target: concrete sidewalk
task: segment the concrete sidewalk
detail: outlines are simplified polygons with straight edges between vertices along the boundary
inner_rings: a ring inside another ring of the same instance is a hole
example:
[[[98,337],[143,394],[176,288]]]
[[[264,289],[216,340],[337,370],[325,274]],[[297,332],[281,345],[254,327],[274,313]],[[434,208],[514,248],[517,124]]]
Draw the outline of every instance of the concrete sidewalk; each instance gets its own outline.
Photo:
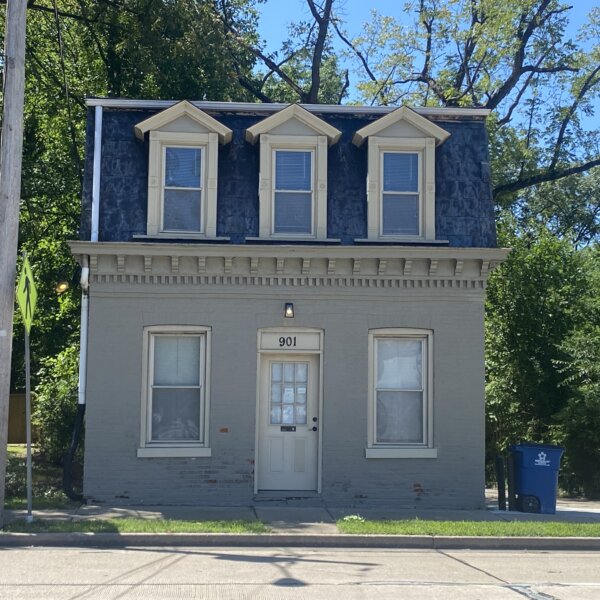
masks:
[[[399,547],[410,548],[551,549],[600,550],[600,538],[450,538],[438,536],[361,536],[341,534],[334,523],[345,516],[358,514],[366,519],[408,519],[474,521],[557,521],[577,523],[600,523],[600,502],[569,499],[558,499],[556,515],[547,515],[496,510],[494,498],[490,494],[487,509],[477,510],[449,510],[382,508],[349,508],[325,506],[310,507],[288,506],[281,502],[266,506],[261,503],[245,506],[212,506],[204,507],[182,506],[120,506],[84,505],[68,510],[34,510],[34,519],[75,521],[97,519],[140,518],[148,519],[215,520],[260,520],[272,530],[267,534],[60,534],[0,534],[0,545],[112,545],[121,546],[150,545],[173,546],[178,545],[275,546]],[[5,512],[7,522],[25,518],[25,510],[10,510]]]

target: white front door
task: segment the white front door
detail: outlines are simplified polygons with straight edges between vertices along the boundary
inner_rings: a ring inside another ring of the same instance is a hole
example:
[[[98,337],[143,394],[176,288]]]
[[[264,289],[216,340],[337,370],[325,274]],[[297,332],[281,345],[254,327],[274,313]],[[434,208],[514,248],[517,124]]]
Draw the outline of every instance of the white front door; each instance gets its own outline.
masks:
[[[281,355],[262,354],[260,363],[258,451],[257,477],[259,490],[317,490],[318,456],[318,392],[319,388],[318,355],[289,354]]]

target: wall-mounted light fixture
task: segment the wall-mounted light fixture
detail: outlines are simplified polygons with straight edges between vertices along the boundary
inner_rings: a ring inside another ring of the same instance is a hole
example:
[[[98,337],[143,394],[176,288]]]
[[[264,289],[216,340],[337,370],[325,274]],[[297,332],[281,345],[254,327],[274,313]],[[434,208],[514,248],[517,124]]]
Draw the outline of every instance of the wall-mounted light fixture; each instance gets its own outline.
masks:
[[[61,295],[73,286],[78,285],[81,273],[81,266],[76,266],[75,268],[69,267],[64,267],[60,272],[58,276],[58,280],[55,286],[55,291],[57,295]]]
[[[69,281],[62,279],[56,283],[55,290],[56,294],[59,295],[63,294],[65,292],[69,289],[70,285]]]
[[[289,302],[285,304],[284,313],[284,317],[287,318],[294,318],[294,308],[293,303]]]

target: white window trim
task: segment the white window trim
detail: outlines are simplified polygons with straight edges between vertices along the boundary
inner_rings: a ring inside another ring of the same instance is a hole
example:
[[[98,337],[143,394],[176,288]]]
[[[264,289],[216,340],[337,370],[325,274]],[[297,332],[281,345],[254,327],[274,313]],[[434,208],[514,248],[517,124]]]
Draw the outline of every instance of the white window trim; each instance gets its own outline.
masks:
[[[217,204],[218,133],[191,133],[151,131],[149,135],[150,144],[149,155],[147,236],[189,239],[216,238]],[[162,229],[164,198],[164,185],[165,151],[166,147],[185,147],[202,149],[201,213],[200,217],[201,225],[201,231],[190,231],[166,230]]]
[[[303,237],[307,236],[314,237],[315,221],[314,217],[315,209],[315,156],[316,152],[311,148],[274,148],[271,157],[273,168],[271,200],[271,215],[273,216],[271,225],[272,229],[270,235],[274,237],[280,236],[291,237],[301,236]],[[279,233],[275,232],[275,196],[277,191],[291,192],[293,193],[296,191],[286,190],[277,190],[276,185],[276,155],[278,151],[297,152],[309,152],[311,157],[310,163],[311,167],[311,181],[309,190],[298,190],[298,192],[305,192],[310,191],[311,197],[311,229],[309,233]]]
[[[367,191],[368,213],[368,239],[372,241],[378,240],[395,241],[429,241],[435,240],[435,138],[428,137],[418,138],[398,138],[370,136],[368,140],[368,170]],[[382,156],[384,152],[410,152],[419,154],[419,235],[384,235],[382,219],[383,213],[383,163]]]
[[[260,238],[281,239],[310,239],[327,240],[327,162],[328,142],[326,136],[273,135],[263,134],[260,137],[260,166],[259,189],[260,217],[259,234]],[[312,187],[313,191],[312,204],[312,234],[274,233],[274,205],[275,163],[274,156],[276,150],[312,150],[313,158]]]
[[[141,413],[140,446],[137,452],[138,458],[161,457],[211,457],[211,450],[209,443],[210,386],[211,327],[202,326],[168,326],[161,325],[145,327],[143,333],[142,389],[141,402]],[[201,397],[202,442],[152,442],[150,438],[150,390],[152,371],[151,339],[153,335],[195,335],[204,336],[203,353],[200,360],[203,371],[203,383]]]
[[[400,328],[370,329],[368,337],[368,359],[369,363],[368,376],[368,407],[367,424],[368,428],[367,445],[364,456],[369,459],[422,458],[437,458],[437,450],[433,445],[433,331],[424,329]],[[396,338],[422,340],[426,345],[424,385],[424,442],[420,444],[386,444],[376,443],[376,378],[377,366],[375,362],[376,358],[376,340],[382,338]]]

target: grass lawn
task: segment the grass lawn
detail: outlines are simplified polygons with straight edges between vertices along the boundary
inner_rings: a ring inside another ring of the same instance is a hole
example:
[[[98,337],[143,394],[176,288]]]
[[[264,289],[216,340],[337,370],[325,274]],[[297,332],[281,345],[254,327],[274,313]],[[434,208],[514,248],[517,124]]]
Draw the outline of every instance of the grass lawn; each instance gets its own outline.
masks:
[[[497,521],[437,521],[416,519],[408,520],[365,520],[357,516],[350,516],[337,521],[337,526],[340,531],[347,534],[408,535],[459,536],[538,537],[600,537],[600,523],[580,523],[525,521],[505,522]]]
[[[77,503],[71,501],[61,490],[62,480],[62,467],[48,463],[33,447],[32,451],[33,509],[52,508],[67,508],[77,506]],[[19,509],[26,508],[26,446],[19,444],[9,444],[6,478],[6,486],[5,509]]]
[[[156,519],[119,518],[121,519],[97,520],[59,521],[49,521],[37,520],[30,524],[21,520],[6,524],[4,531],[9,532],[40,533],[54,532],[59,533],[85,532],[98,533],[255,533],[266,533],[270,531],[261,521],[253,521],[233,520],[199,521]]]

